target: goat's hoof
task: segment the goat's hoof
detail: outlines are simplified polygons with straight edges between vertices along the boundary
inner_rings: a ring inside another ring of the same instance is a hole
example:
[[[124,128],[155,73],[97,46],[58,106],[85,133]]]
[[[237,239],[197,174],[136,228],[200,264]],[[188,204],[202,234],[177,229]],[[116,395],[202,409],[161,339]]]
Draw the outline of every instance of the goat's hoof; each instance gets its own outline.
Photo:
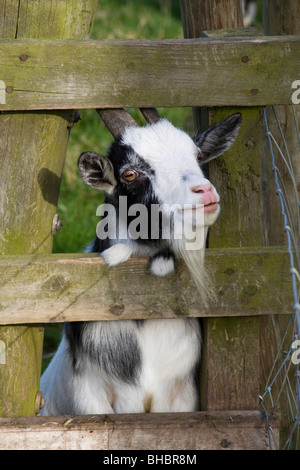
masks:
[[[114,266],[128,260],[132,254],[132,248],[128,245],[120,243],[114,245],[107,249],[102,252],[101,255],[109,266]]]
[[[172,273],[174,270],[174,260],[175,259],[171,258],[158,257],[151,261],[150,268],[151,271],[154,275],[159,276],[165,276]]]

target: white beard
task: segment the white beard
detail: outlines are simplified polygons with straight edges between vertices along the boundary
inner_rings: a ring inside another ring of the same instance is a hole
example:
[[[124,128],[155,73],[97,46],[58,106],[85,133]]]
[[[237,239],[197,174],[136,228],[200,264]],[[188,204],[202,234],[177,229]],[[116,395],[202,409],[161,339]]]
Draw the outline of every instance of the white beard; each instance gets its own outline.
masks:
[[[203,231],[204,238],[202,246],[200,249],[186,249],[191,244],[191,240],[187,240],[186,238],[176,239],[172,240],[172,247],[176,257],[176,255],[184,261],[190,272],[192,278],[195,283],[205,307],[208,307],[208,300],[214,300],[216,296],[215,295],[214,287],[210,278],[205,268],[204,262],[205,254],[205,243],[208,227],[205,227]]]

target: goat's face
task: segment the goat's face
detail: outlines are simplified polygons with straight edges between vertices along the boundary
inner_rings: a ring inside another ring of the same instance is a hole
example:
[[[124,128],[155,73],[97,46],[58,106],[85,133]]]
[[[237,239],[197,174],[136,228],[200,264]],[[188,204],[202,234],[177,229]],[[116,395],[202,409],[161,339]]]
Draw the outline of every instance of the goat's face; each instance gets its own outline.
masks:
[[[128,197],[128,206],[135,204],[142,204],[149,209],[152,204],[158,204],[163,207],[166,216],[188,219],[195,226],[199,225],[207,227],[214,223],[219,213],[219,195],[214,187],[202,172],[201,166],[208,161],[222,154],[230,147],[236,136],[241,123],[241,117],[238,113],[231,116],[199,136],[192,139],[184,132],[176,128],[169,122],[158,117],[150,121],[150,125],[140,128],[132,119],[121,128],[117,127],[115,134],[116,139],[110,150],[109,158],[90,152],[83,153],[80,157],[78,163],[79,170],[84,181],[92,187],[103,190],[115,198],[121,195]],[[119,114],[114,114],[113,119],[119,123]],[[110,122],[108,127],[115,125]]]
[[[127,148],[126,160],[122,166],[118,168],[116,176],[123,187],[130,193],[141,194],[141,200],[135,201],[143,204],[145,197],[151,198],[151,203],[158,203],[164,207],[165,214],[174,215],[179,218],[184,214],[197,211],[201,212],[202,217],[195,217],[193,221],[209,226],[215,221],[219,212],[219,197],[214,187],[205,177],[200,167],[201,153],[199,148],[193,140],[184,132],[176,128],[166,120],[162,120],[145,128],[131,127],[126,129],[121,139],[121,144]]]
[[[151,259],[151,271],[157,275],[166,275],[174,270],[174,255],[184,260],[189,269],[203,299],[210,295],[210,284],[203,265],[205,241],[208,227],[214,223],[219,213],[219,197],[215,188],[205,177],[201,168],[203,164],[225,152],[234,141],[241,123],[241,114],[234,114],[199,136],[192,139],[184,132],[176,128],[166,120],[162,120],[154,110],[142,110],[150,125],[140,128],[133,119],[122,110],[101,110],[99,113],[116,140],[111,147],[107,158],[92,152],[83,153],[79,158],[78,167],[84,182],[94,188],[104,190],[108,196],[109,206],[118,209],[118,219],[113,215],[108,217],[108,221],[113,220],[110,231],[103,231],[103,238],[111,240],[98,249],[108,264],[113,265],[126,260],[133,253],[141,254],[139,250],[146,245]],[[146,237],[132,232],[130,218],[133,208],[142,213],[141,223],[146,224]],[[162,218],[153,217],[153,207],[158,207]],[[121,199],[125,196],[127,203],[126,208],[121,208]],[[117,226],[122,228],[122,236],[115,236]],[[124,238],[134,240],[138,243],[124,243]],[[97,236],[102,241],[102,235],[97,230]],[[153,236],[153,228],[157,236]]]

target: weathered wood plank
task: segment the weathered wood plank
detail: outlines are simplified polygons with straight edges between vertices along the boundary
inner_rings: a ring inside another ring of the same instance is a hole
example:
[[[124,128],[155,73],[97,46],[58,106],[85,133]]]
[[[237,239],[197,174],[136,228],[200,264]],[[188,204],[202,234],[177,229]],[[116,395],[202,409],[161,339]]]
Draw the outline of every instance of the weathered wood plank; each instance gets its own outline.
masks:
[[[291,104],[291,84],[296,78],[296,72],[300,67],[300,36],[290,37],[259,37],[253,38],[202,39],[146,41],[81,41],[0,41],[0,80],[5,83],[6,92],[5,97],[6,103],[0,105],[0,110],[23,110],[110,107],[185,106],[254,106],[268,104]]]
[[[179,263],[174,275],[163,278],[157,278],[149,273],[147,260],[134,258],[113,268],[108,268],[100,257],[93,255],[52,255],[12,256],[2,257],[0,263],[0,324],[40,323],[87,320],[111,320],[149,318],[171,318],[183,316],[202,317],[216,316],[263,315],[278,312],[289,314],[292,309],[292,296],[289,272],[289,258],[284,248],[274,249],[250,249],[207,250],[206,265],[216,287],[216,301],[211,301],[208,306],[204,306],[194,287],[186,267]]]
[[[226,154],[210,162],[209,167],[209,176],[221,197],[222,205],[222,215],[210,230],[210,247],[219,247],[258,246],[262,245],[265,237],[264,228],[261,223],[263,216],[261,180],[262,165],[261,160],[261,153],[263,138],[263,129],[262,108],[250,107],[252,108],[214,108],[209,110],[209,118],[208,127],[215,124],[234,112],[241,112],[243,125],[242,125],[234,145]]]
[[[151,450],[269,450],[269,444],[265,429],[266,421],[262,414],[258,411],[218,411],[214,412],[155,414],[115,415],[63,416],[54,417],[14,418],[0,419],[0,450]],[[271,421],[274,440],[272,444],[275,448],[278,443],[278,426],[277,421],[274,417]]]
[[[181,13],[184,33],[185,38],[196,38],[201,36],[203,31],[208,30],[220,30],[222,28],[237,30],[241,31],[243,24],[243,15],[241,3],[234,0],[219,1],[219,0],[202,1],[186,0],[180,0]]]
[[[213,248],[227,246],[258,246],[262,244],[264,231],[261,224],[262,216],[261,187],[261,153],[263,130],[261,117],[262,113],[260,108],[213,108],[208,111],[209,121],[209,126],[221,121],[224,115],[239,111],[242,115],[243,123],[236,141],[235,147],[229,150],[227,160],[212,161],[209,165],[209,177],[214,183],[221,197],[223,213],[211,231],[209,239],[209,246]],[[201,371],[206,380],[200,382],[201,386],[200,397],[203,409],[257,409],[257,397],[260,393],[259,368],[260,353],[259,334],[260,326],[259,305],[257,311],[257,317],[215,318],[207,319],[203,325],[206,363],[202,362]]]
[[[243,122],[234,147],[228,151],[227,159],[221,158],[209,163],[209,177],[214,183],[221,197],[223,213],[210,232],[209,246],[213,248],[219,248],[231,246],[256,247],[262,244],[264,233],[262,225],[261,168],[261,153],[263,133],[261,108],[257,107],[249,108],[213,108],[208,111],[209,126],[221,121],[224,116],[239,111],[242,115]],[[260,321],[259,306],[257,306],[257,315],[250,318],[241,317],[229,318],[209,318],[204,323],[204,356],[208,361],[202,362],[201,371],[206,380],[200,381],[201,387],[200,396],[202,409],[257,409],[257,397],[260,392],[259,368],[260,362],[260,346],[259,341]],[[261,267],[257,266],[257,272]]]
[[[85,38],[91,31],[93,20],[94,12],[97,5],[97,0],[80,1],[76,0],[45,0],[31,0],[30,2],[22,0],[0,1],[0,33],[1,38],[10,39],[18,39],[23,38],[40,39],[44,38],[53,39]]]

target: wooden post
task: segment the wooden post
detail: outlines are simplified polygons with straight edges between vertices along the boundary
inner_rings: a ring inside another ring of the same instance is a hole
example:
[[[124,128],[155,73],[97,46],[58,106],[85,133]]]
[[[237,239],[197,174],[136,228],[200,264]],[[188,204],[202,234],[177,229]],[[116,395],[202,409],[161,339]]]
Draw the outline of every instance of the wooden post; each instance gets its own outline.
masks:
[[[202,36],[203,31],[208,31],[220,29],[230,29],[243,26],[243,17],[241,7],[237,7],[237,2],[234,0],[225,0],[221,1],[217,0],[212,0],[208,2],[204,0],[180,0],[181,13],[184,35],[185,38],[198,38]],[[201,107],[194,107],[193,112],[195,128],[199,132],[206,130],[208,126],[208,112],[207,108]]]
[[[195,126],[202,131],[236,111],[242,112],[243,124],[237,140],[232,148],[222,157],[212,162],[209,167],[209,176],[221,195],[221,214],[217,223],[211,231],[209,238],[209,247],[236,247],[261,245],[263,240],[261,223],[262,213],[260,180],[261,172],[262,116],[260,108],[237,109],[229,108],[199,109],[194,110]],[[200,389],[201,410],[229,409],[257,409],[259,405],[259,333],[260,321],[258,317],[240,318],[205,319],[203,323],[204,337],[204,351],[201,370]],[[184,0],[182,6],[185,37],[198,36],[205,30],[236,28],[243,27],[241,6],[235,1],[212,2]],[[241,305],[247,303],[251,297],[251,291],[255,292],[255,285],[245,290]],[[228,266],[228,275],[235,276],[234,271]],[[212,6],[208,11],[206,8],[208,4]],[[213,30],[209,36],[213,38]]]
[[[73,113],[68,111],[40,112],[2,112],[0,116],[0,155],[1,167],[0,192],[0,254],[49,253],[52,249],[52,222],[56,209],[62,171],[68,139],[70,123]],[[91,30],[96,0],[55,0],[50,2],[46,0],[12,0],[8,2],[2,2],[0,9],[0,37],[14,39],[28,38],[35,39],[84,39]],[[34,415],[39,409],[36,397],[39,385],[43,339],[43,328],[22,325],[0,327],[0,340],[5,343],[5,364],[0,364],[0,416]],[[30,59],[25,53],[19,56],[20,65]],[[13,93],[14,89],[6,88],[6,93]]]
[[[187,38],[196,38],[201,36],[203,31],[219,29],[229,29],[243,26],[243,17],[241,7],[236,0],[211,0],[208,2],[204,0],[181,0],[180,2],[183,24],[184,36]]]

